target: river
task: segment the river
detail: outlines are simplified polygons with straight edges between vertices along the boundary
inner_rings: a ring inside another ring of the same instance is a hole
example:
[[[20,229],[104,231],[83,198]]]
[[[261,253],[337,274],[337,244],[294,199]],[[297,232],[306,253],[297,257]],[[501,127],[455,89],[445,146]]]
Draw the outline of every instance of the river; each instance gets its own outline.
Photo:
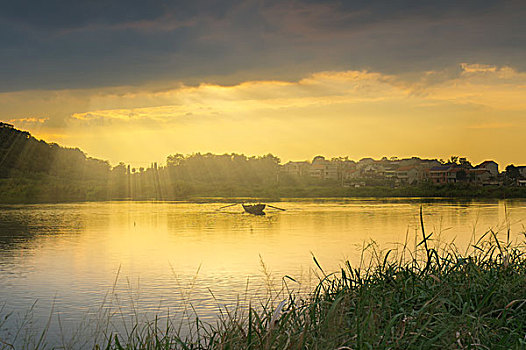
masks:
[[[289,288],[307,290],[315,284],[320,271],[313,261],[313,255],[325,272],[335,271],[347,260],[357,267],[364,246],[372,242],[381,249],[397,247],[406,242],[413,246],[421,237],[419,211],[422,205],[426,233],[433,233],[434,244],[453,242],[461,250],[490,229],[498,233],[506,241],[508,229],[512,240],[523,238],[526,230],[526,200],[490,200],[480,201],[404,199],[369,199],[321,200],[290,200],[272,204],[287,211],[267,210],[267,216],[243,215],[241,206],[217,210],[226,203],[146,202],[99,202],[91,203],[0,206],[0,319],[8,316],[6,321],[0,321],[0,339],[13,338],[19,329],[36,334],[49,321],[47,340],[49,346],[74,337],[74,331],[82,327],[93,327],[97,320],[114,317],[122,321],[123,327],[137,318],[172,315],[181,318],[198,315],[200,319],[213,322],[221,308],[230,307],[275,293],[286,283]],[[18,335],[17,342],[28,342]]]

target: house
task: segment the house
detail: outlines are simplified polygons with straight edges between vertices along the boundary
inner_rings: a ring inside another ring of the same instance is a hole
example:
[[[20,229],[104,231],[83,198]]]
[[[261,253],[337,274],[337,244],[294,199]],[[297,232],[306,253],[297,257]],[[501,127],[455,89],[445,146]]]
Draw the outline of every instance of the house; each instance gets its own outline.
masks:
[[[517,168],[521,176],[525,179],[526,179],[526,166],[517,166]]]
[[[283,165],[282,170],[283,173],[291,176],[305,176],[309,175],[309,173],[311,165],[309,162],[305,161],[301,161],[297,162],[293,161],[289,161],[289,162]]]
[[[343,168],[342,173],[343,180],[347,180],[356,179],[361,177],[361,174],[359,170],[357,169],[344,169]]]
[[[462,168],[452,164],[447,164],[445,165],[439,166],[428,169],[428,178],[432,183],[437,184],[455,183],[460,181],[464,181],[467,177],[467,171]]]
[[[382,165],[380,161],[376,161],[372,163],[369,163],[360,168],[361,172],[364,177],[375,178],[380,178],[385,177],[385,171],[389,169],[390,169],[390,167]]]
[[[430,169],[434,167],[438,167],[442,165],[438,160],[434,159],[421,159],[419,165],[423,168]]]
[[[470,182],[476,183],[479,184],[483,184],[487,183],[491,180],[492,176],[494,179],[494,177],[489,169],[481,168],[476,168],[474,169],[470,169],[468,173],[468,177]]]
[[[405,158],[398,161],[398,165],[401,167],[413,166],[417,166],[423,161],[418,157],[413,157],[411,158]]]
[[[385,178],[389,179],[396,178],[397,176],[397,168],[395,167],[385,167],[381,173],[379,174]]]
[[[396,178],[400,180],[402,183],[409,184],[416,184],[422,180],[422,172],[420,168],[416,166],[412,165],[414,166],[405,166],[401,167],[396,170]]]
[[[483,169],[489,171],[490,175],[494,178],[498,178],[497,177],[499,174],[498,165],[496,162],[492,161],[485,161],[475,167],[475,169]]]
[[[321,156],[316,156],[313,160],[311,164],[310,170],[309,172],[311,177],[312,177],[324,180],[338,180],[338,165],[330,161],[325,159],[325,157]]]
[[[363,158],[358,161],[357,166],[358,169],[363,169],[364,167],[375,163],[375,160],[372,158]]]
[[[435,184],[443,184],[447,183],[447,175],[448,171],[450,168],[450,166],[446,166],[442,165],[443,166],[436,166],[429,169],[428,170],[428,177],[431,182]]]
[[[345,177],[352,171],[356,170],[356,162],[353,161],[348,159],[347,157],[343,158],[342,157],[338,157],[336,158],[332,158],[330,163],[336,165],[338,174],[337,175],[338,179],[343,180],[344,180],[349,177]]]
[[[453,166],[448,170],[447,175],[447,182],[450,183],[455,183],[468,180],[467,174],[468,170],[462,167]]]

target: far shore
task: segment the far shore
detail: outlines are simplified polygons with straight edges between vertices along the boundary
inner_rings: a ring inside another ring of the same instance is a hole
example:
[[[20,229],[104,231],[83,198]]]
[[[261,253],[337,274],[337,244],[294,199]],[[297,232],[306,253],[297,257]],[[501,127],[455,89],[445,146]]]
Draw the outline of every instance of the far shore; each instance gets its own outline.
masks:
[[[222,193],[221,189],[216,189],[213,194],[198,193],[177,198],[148,198],[144,197],[136,198],[111,198],[105,195],[101,195],[94,197],[80,195],[75,197],[60,196],[54,197],[52,193],[47,192],[45,196],[39,196],[37,190],[33,189],[31,197],[16,194],[6,196],[6,192],[0,191],[0,204],[49,204],[95,202],[116,202],[125,201],[142,202],[147,201],[170,202],[205,203],[215,202],[220,203],[268,202],[305,201],[339,201],[376,199],[397,200],[408,200],[412,199],[426,201],[454,200],[459,201],[484,200],[526,199],[526,187],[484,187],[454,186],[448,185],[446,186],[410,186],[394,188],[379,186],[374,186],[358,188],[351,188],[322,186],[305,188],[301,187],[296,188],[292,187],[271,189],[251,189],[241,190],[239,194],[235,193]],[[0,180],[0,189],[3,184]]]

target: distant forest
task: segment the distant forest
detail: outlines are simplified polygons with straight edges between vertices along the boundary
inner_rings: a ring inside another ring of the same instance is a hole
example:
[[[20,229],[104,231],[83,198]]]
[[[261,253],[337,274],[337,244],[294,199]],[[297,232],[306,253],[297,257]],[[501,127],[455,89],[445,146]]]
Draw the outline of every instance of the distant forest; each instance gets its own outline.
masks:
[[[55,144],[36,139],[27,132],[18,130],[9,124],[0,123],[0,202],[7,203],[58,202],[108,200],[172,200],[185,199],[193,195],[210,196],[260,195],[264,193],[263,189],[276,185],[280,159],[272,155],[253,157],[237,154],[213,155],[215,154],[172,155],[167,158],[166,166],[159,166],[153,162],[150,167],[136,169],[122,163],[112,167],[107,161],[91,158],[77,148],[65,148]]]
[[[276,200],[282,197],[339,197],[368,196],[385,197],[389,196],[456,197],[484,197],[495,198],[526,197],[526,189],[509,187],[491,188],[476,188],[465,185],[432,186],[428,185],[395,188],[379,185],[356,188],[343,187],[338,181],[325,181],[309,178],[298,179],[280,173],[280,158],[270,154],[262,156],[246,156],[242,154],[195,154],[189,155],[175,154],[168,157],[165,165],[159,166],[154,162],[147,168],[133,168],[123,163],[113,166],[106,161],[89,157],[77,148],[68,148],[36,139],[27,132],[16,129],[12,125],[0,122],[0,203],[47,203],[85,201],[126,200],[180,200],[210,197],[251,197],[268,198]]]

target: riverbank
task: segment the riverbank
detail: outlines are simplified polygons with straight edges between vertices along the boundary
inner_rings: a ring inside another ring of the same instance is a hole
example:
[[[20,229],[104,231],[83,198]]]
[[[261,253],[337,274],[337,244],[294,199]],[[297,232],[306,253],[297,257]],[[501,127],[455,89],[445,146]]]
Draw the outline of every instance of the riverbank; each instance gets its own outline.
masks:
[[[402,186],[398,187],[380,186],[344,187],[338,184],[327,184],[267,185],[240,185],[234,183],[220,186],[204,183],[179,183],[169,192],[158,193],[152,192],[148,195],[132,195],[128,197],[120,195],[112,191],[108,183],[99,182],[94,180],[86,181],[79,180],[69,181],[52,177],[42,178],[18,178],[0,179],[0,204],[11,204],[58,203],[94,201],[123,200],[198,200],[202,198],[263,198],[278,201],[284,198],[359,198],[370,197],[383,198],[394,197],[417,198],[497,199],[518,198],[526,198],[526,187],[510,186],[478,186],[466,184],[460,184],[436,185],[426,184],[415,186]]]

